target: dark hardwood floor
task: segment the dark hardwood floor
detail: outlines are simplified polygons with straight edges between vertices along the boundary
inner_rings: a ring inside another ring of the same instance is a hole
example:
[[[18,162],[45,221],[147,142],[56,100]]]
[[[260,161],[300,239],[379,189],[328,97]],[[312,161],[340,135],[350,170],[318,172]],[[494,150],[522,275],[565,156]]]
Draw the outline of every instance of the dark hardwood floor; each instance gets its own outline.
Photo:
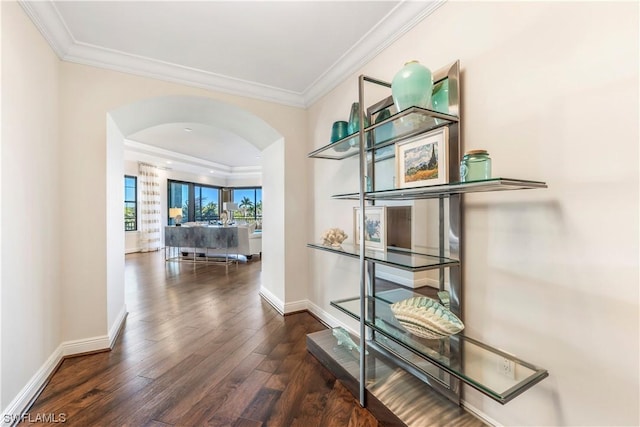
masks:
[[[64,361],[28,412],[32,422],[27,417],[21,425],[43,425],[42,418],[56,413],[58,421],[64,417],[66,426],[223,426],[246,427],[271,426],[377,426],[378,422],[368,411],[360,407],[349,392],[306,350],[305,339],[307,333],[326,328],[306,312],[283,317],[259,296],[261,261],[255,257],[249,263],[230,267],[227,275],[224,266],[170,262],[165,264],[162,252],[127,255],[125,276],[128,316],[113,351],[69,358]]]

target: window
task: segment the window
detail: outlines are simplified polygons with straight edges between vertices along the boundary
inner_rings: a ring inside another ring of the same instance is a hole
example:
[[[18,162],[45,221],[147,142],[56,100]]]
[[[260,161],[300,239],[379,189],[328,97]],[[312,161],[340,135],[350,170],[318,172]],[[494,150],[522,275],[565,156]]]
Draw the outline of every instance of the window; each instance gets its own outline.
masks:
[[[195,221],[210,221],[219,219],[219,206],[220,188],[198,185],[194,185],[195,199]]]
[[[233,213],[235,220],[255,221],[261,224],[262,216],[262,188],[258,187],[222,189],[218,187],[182,181],[168,180],[168,208],[182,208],[182,222],[209,222],[219,220],[222,205],[223,192],[231,194],[231,200],[239,206]],[[176,221],[168,216],[168,225],[174,225]]]
[[[124,217],[125,231],[137,231],[137,177],[125,175],[124,184]]]
[[[234,218],[238,219],[253,220],[260,221],[262,218],[262,190],[259,186],[254,188],[239,188],[233,189],[233,202],[238,204],[238,211],[234,212]]]
[[[220,188],[216,187],[199,184],[169,180],[168,183],[168,209],[177,207],[182,208],[182,222],[207,221],[219,220],[220,193],[221,194]],[[168,218],[168,224],[172,225],[176,223],[173,218]]]

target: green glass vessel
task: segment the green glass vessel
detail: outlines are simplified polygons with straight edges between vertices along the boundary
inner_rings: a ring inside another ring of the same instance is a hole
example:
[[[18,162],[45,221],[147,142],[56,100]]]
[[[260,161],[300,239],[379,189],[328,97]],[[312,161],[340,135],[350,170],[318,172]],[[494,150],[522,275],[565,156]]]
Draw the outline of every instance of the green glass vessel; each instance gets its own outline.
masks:
[[[485,150],[471,150],[466,152],[461,162],[460,169],[460,181],[462,182],[484,180],[491,178],[491,160],[487,151]]]
[[[415,106],[427,109],[431,104],[431,99],[433,88],[433,79],[431,71],[426,67],[414,60],[406,63],[402,69],[395,75],[392,81],[392,96],[396,107],[399,112],[411,107]]]
[[[348,134],[358,133],[360,129],[359,102],[354,102],[351,107],[349,120],[348,123]],[[369,125],[368,119],[365,114],[365,120],[364,127],[368,127]]]
[[[391,139],[394,137],[394,128],[393,123],[390,122],[378,127],[374,130],[375,140],[375,145]],[[389,109],[385,109],[379,113],[374,123],[379,123],[391,117],[391,113]]]

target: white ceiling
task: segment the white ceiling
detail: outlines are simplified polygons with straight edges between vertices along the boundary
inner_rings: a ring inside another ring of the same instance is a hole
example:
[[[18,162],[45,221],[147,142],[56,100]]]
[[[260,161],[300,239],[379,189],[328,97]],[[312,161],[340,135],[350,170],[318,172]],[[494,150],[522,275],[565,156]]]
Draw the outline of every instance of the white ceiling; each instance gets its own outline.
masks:
[[[61,59],[180,83],[305,108],[325,94],[437,8],[443,0],[424,1],[67,1],[21,1],[24,9]],[[128,138],[136,142],[230,166],[255,166],[260,164],[252,151],[250,142],[222,130],[183,122],[156,126]],[[183,127],[191,127],[193,132],[185,133]]]

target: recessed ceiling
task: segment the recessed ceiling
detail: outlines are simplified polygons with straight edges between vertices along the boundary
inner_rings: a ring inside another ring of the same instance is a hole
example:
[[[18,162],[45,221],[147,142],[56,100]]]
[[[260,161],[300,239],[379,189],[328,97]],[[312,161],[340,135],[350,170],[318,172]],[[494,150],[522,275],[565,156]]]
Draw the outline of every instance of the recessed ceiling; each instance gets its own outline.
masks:
[[[186,159],[186,156],[231,168],[260,166],[260,150],[253,145],[236,134],[217,127],[209,126],[198,123],[169,123],[151,127],[127,136],[127,140],[158,148],[157,154],[164,150],[183,154],[182,159]],[[202,163],[204,167],[213,166]],[[134,144],[138,147],[144,146]]]

